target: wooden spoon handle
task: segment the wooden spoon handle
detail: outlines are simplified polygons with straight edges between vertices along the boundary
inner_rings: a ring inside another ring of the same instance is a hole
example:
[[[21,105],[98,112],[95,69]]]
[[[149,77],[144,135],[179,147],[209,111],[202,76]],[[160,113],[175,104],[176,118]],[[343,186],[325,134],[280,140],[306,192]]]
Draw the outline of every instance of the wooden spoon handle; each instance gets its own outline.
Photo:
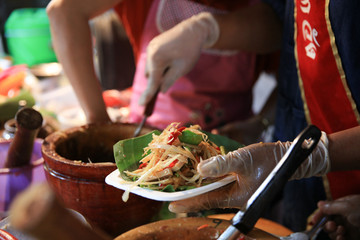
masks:
[[[24,166],[30,164],[33,148],[34,142],[38,132],[42,125],[43,120],[42,116],[39,112],[32,108],[25,107],[20,109],[17,113],[15,117],[16,123],[16,130],[15,135],[11,143],[8,151],[7,158],[5,164],[5,168],[11,168]]]
[[[10,208],[10,222],[14,229],[18,230],[35,237],[37,239],[42,240],[46,240],[50,239],[55,240],[76,240],[80,239],[95,240],[108,240],[113,239],[99,230],[92,229],[62,205],[56,197],[54,193],[50,188],[48,184],[44,183],[39,185],[33,185],[16,197]]]

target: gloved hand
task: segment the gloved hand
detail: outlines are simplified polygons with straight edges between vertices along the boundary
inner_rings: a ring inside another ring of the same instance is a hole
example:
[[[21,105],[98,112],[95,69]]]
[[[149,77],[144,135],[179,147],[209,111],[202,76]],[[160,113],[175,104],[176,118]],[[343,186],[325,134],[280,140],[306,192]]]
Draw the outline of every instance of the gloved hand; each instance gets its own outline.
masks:
[[[144,105],[149,102],[151,98],[159,88],[164,93],[176,80],[190,71],[196,63],[201,54],[201,50],[212,46],[217,40],[219,36],[219,27],[217,22],[211,14],[206,12],[203,12],[184,21],[167,31],[154,38],[149,44],[147,48],[146,73],[148,80],[147,88],[140,98],[139,105]]]
[[[195,211],[217,208],[241,208],[269,174],[291,146],[291,142],[279,142],[273,143],[261,143],[253,144],[229,153],[224,156],[220,155],[201,162],[198,166],[198,170],[203,177],[213,177],[222,176],[230,173],[234,174],[238,180],[224,187],[198,196],[193,198],[187,199],[181,201],[173,202],[169,205],[169,210],[176,213],[185,212],[197,212]],[[297,170],[292,177],[292,179],[297,179],[326,174],[330,168],[330,163],[328,155],[328,140],[326,134],[323,132],[321,139],[313,151]]]

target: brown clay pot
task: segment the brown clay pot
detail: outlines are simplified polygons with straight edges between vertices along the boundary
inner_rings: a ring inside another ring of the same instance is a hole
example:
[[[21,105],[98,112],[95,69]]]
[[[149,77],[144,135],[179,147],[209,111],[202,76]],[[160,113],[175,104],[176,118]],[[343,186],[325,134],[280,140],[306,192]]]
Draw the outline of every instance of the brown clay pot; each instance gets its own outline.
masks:
[[[62,131],[55,132],[45,138],[42,148],[46,178],[50,185],[54,190],[60,200],[64,202],[65,206],[82,214],[89,222],[93,227],[97,227],[114,237],[133,228],[150,222],[153,217],[158,213],[161,207],[162,203],[134,195],[125,203],[122,200],[123,191],[115,188],[105,183],[105,177],[110,173],[117,168],[113,156],[113,146],[117,141],[132,137],[137,125],[117,123],[107,124],[93,124],[72,128]],[[148,132],[153,129],[144,128],[141,134]]]
[[[178,218],[158,221],[141,226],[124,233],[113,240],[154,240],[152,239],[161,240],[202,240],[217,239],[226,229],[230,225],[230,221],[221,219],[200,217],[191,217],[187,218]],[[254,228],[246,237],[238,239],[276,240],[280,240],[278,237],[256,228]]]

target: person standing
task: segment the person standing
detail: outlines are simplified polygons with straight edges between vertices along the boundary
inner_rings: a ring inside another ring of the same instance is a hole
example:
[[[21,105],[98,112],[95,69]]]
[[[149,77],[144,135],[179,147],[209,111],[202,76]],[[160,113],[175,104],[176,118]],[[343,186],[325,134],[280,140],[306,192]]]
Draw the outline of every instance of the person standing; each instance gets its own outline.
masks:
[[[142,120],[144,107],[139,104],[141,94],[145,91],[148,81],[145,75],[147,53],[146,49],[150,41],[158,35],[169,30],[183,22],[192,22],[197,21],[205,23],[211,21],[210,13],[223,14],[253,4],[257,0],[231,1],[195,1],[181,0],[177,1],[157,0],[151,0],[71,1],[63,1],[53,0],[47,8],[56,53],[72,85],[84,111],[88,122],[100,122],[109,120],[101,93],[101,88],[95,74],[93,67],[90,36],[88,21],[112,7],[120,18],[133,48],[136,65],[136,70],[132,87],[129,122],[138,123]],[[218,51],[203,49],[199,54],[197,63],[184,74],[179,75],[171,69],[166,73],[160,73],[169,77],[177,79],[176,83],[166,91],[162,89],[157,98],[153,114],[147,120],[147,124],[152,127],[162,129],[172,122],[180,122],[184,125],[198,124],[205,130],[210,130],[232,122],[245,120],[253,117],[252,106],[252,88],[259,74],[258,68],[260,60],[256,54],[239,51]],[[257,118],[257,123],[252,128],[262,130],[266,127],[263,123],[261,118]],[[185,42],[189,49],[196,42]],[[202,38],[197,31],[191,34]],[[219,29],[208,29],[215,32]],[[213,40],[208,39],[210,45]]]
[[[239,49],[254,52],[269,50],[277,47],[281,47],[281,57],[278,78],[278,99],[274,140],[287,141],[292,140],[309,124],[314,124],[328,134],[334,133],[357,126],[360,122],[359,112],[360,100],[360,47],[358,43],[360,39],[360,29],[355,25],[360,21],[360,17],[357,13],[360,7],[358,1],[339,1],[333,0],[313,1],[309,0],[298,1],[265,0],[261,3],[226,15],[213,15],[220,30],[218,40],[210,47],[220,49]],[[294,231],[304,230],[307,218],[316,208],[317,201],[327,198],[335,199],[346,195],[360,193],[360,171],[338,171],[327,174],[324,187],[322,178],[313,178],[289,182],[284,191],[283,206],[285,219],[279,221]],[[170,57],[163,51],[158,51],[154,53],[153,59]],[[282,28],[282,40],[277,39],[279,24]],[[163,45],[168,41],[164,40]]]

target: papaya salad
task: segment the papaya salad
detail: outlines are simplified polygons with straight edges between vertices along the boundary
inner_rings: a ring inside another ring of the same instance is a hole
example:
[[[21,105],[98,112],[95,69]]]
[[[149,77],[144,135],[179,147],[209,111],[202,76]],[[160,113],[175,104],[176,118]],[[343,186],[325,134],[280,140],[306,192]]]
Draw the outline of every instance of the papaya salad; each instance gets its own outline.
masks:
[[[144,152],[138,168],[133,171],[123,171],[131,184],[128,190],[124,192],[123,200],[127,201],[131,188],[137,186],[154,190],[165,191],[169,192],[186,190],[198,187],[213,182],[220,178],[209,178],[203,179],[197,171],[197,165],[203,160],[221,154],[225,154],[224,147],[218,146],[207,138],[209,137],[202,132],[199,125],[193,125],[189,127],[179,127],[180,123],[172,123],[159,135],[153,134],[153,138],[147,147],[144,148]]]

